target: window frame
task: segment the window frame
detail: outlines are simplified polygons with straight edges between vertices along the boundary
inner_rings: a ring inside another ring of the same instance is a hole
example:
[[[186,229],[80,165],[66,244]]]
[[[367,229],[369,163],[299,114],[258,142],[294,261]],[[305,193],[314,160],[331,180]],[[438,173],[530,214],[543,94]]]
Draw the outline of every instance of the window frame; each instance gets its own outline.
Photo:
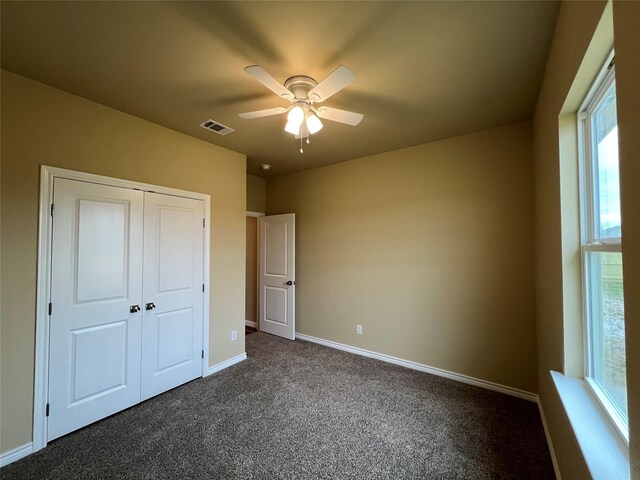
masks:
[[[592,294],[590,265],[588,261],[589,254],[598,252],[603,253],[613,252],[622,254],[621,245],[621,237],[599,237],[600,229],[598,223],[599,211],[596,205],[598,185],[594,162],[598,160],[593,155],[595,140],[592,135],[591,117],[615,83],[614,51],[612,51],[594,81],[577,114],[579,182],[581,279],[582,289],[584,359],[584,379],[588,389],[613,425],[628,448],[628,416],[626,420],[609,395],[598,383],[594,377],[595,356],[592,350],[594,329],[590,328],[593,322],[593,305],[599,303],[595,301],[589,302]]]

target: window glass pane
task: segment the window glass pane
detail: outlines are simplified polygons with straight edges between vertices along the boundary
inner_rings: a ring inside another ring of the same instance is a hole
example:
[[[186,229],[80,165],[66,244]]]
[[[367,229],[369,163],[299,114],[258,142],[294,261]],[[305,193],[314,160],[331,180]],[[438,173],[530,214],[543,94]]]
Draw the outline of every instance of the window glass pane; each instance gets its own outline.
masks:
[[[620,193],[619,188],[618,143],[618,135],[616,111],[616,92],[614,83],[608,91],[592,115],[592,127],[594,139],[594,156],[595,206],[597,210],[595,221],[596,229],[595,234],[597,238],[621,237]]]
[[[590,352],[592,368],[591,376],[607,395],[625,422],[627,422],[627,400],[625,346],[622,262],[622,254],[614,252],[588,252],[587,256],[589,293],[590,327]]]

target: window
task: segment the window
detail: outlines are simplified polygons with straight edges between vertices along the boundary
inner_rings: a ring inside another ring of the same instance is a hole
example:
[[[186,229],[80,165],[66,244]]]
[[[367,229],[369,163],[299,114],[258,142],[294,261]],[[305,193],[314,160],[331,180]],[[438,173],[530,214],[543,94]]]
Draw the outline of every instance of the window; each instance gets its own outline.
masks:
[[[586,343],[586,381],[624,437],[628,439],[628,423],[623,291],[618,150],[615,73],[612,56],[588,95],[578,116],[581,181],[581,240]]]

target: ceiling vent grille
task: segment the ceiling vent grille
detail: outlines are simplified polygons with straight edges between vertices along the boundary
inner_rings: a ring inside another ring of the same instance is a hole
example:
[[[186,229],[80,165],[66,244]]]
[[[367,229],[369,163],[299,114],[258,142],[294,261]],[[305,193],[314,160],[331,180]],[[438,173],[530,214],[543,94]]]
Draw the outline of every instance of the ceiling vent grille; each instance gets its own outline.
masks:
[[[220,135],[226,135],[235,131],[235,130],[231,128],[221,124],[213,120],[209,119],[200,124],[199,126],[206,129],[214,132]]]

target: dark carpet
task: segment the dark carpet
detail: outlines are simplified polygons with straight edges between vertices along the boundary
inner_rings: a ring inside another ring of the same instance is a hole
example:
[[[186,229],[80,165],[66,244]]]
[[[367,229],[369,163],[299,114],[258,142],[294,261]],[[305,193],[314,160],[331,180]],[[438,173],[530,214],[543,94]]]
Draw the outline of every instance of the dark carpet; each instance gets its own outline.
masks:
[[[259,332],[246,337],[247,360],[209,377],[201,378],[50,443],[45,449],[0,470],[0,478],[7,479],[96,479],[119,478],[142,479],[406,479],[553,479],[554,474],[536,404],[434,376],[301,341],[293,342]]]

